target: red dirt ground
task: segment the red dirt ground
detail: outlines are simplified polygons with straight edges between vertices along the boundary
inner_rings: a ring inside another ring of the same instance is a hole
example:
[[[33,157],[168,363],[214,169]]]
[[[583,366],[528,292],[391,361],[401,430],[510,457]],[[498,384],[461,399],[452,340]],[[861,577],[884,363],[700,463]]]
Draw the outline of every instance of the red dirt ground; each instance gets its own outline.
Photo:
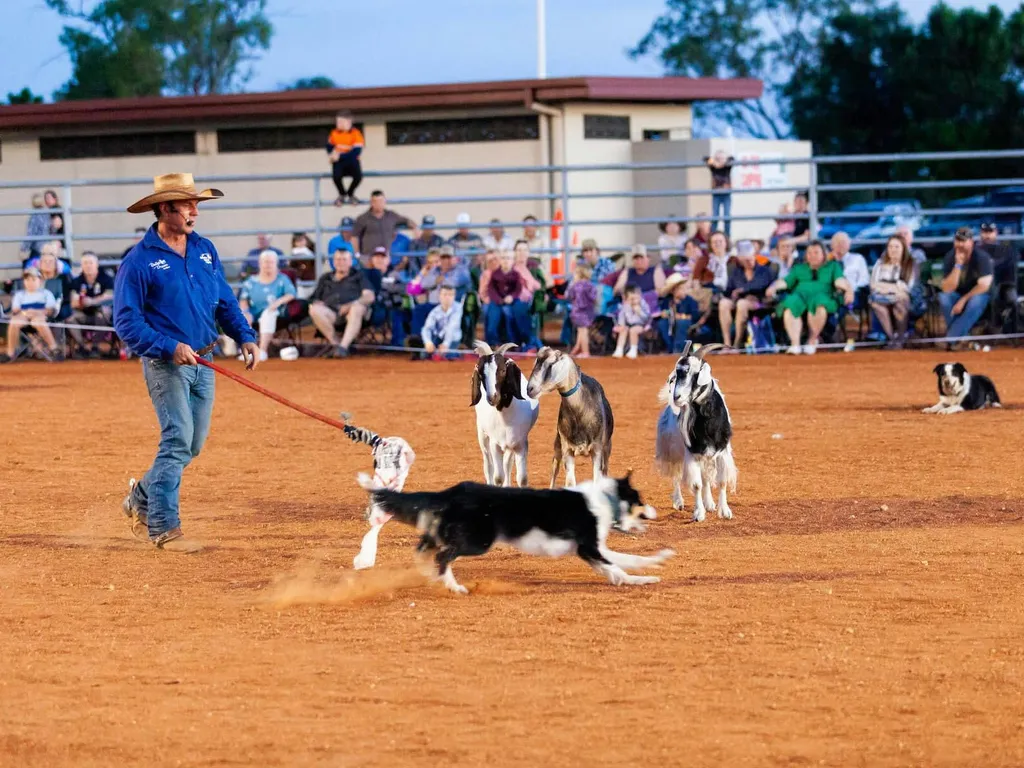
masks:
[[[0,493],[0,765],[520,766],[733,765],[1021,765],[1024,761],[1024,554],[1023,351],[961,354],[968,367],[994,376],[1008,409],[949,417],[921,415],[936,398],[932,366],[948,355],[922,352],[819,355],[812,359],[718,357],[712,361],[733,413],[740,478],[733,519],[693,525],[670,513],[669,486],[651,466],[658,393],[672,360],[587,361],[584,368],[602,380],[617,416],[611,470],[634,468],[638,485],[663,515],[641,537],[612,536],[616,548],[643,553],[669,545],[679,552],[653,587],[611,588],[576,559],[544,560],[501,550],[456,564],[455,572],[475,593],[461,599],[424,584],[410,571],[414,532],[391,524],[383,530],[377,570],[355,573],[349,569],[365,527],[355,473],[369,467],[368,454],[329,428],[221,379],[211,438],[202,457],[187,471],[182,500],[185,529],[210,547],[192,558],[160,553],[131,539],[118,510],[129,475],[143,472],[155,452],[158,433],[137,363],[14,365],[0,369],[0,419],[4,446]],[[378,358],[265,364],[253,379],[332,416],[349,409],[361,424],[406,437],[419,453],[408,488],[435,488],[482,474],[469,398],[469,363],[437,364]],[[546,484],[557,403],[548,395],[533,435],[530,468],[533,484]]]

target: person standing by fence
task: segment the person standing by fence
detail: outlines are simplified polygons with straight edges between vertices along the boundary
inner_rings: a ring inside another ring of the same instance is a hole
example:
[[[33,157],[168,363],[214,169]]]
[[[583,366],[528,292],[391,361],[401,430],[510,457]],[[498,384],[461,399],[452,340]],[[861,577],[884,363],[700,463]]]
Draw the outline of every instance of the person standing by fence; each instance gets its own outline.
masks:
[[[712,201],[712,215],[715,226],[722,229],[728,237],[731,233],[731,174],[735,159],[722,150],[718,150],[710,157],[706,157],[705,161],[710,170],[713,190]]]
[[[332,163],[332,176],[339,195],[335,202],[336,207],[349,203],[356,205],[361,202],[355,195],[355,191],[362,179],[362,173],[360,156],[366,142],[359,128],[354,127],[351,113],[344,111],[337,114],[335,128],[329,135],[326,148]],[[349,177],[351,180],[347,190],[344,183],[344,177]]]
[[[183,537],[179,515],[179,494],[183,470],[200,452],[208,435],[214,400],[214,370],[196,363],[197,356],[209,360],[218,336],[218,324],[240,345],[249,371],[260,361],[256,335],[242,313],[225,277],[214,244],[194,232],[198,202],[223,197],[223,193],[216,189],[197,190],[191,174],[168,174],[154,177],[154,192],[127,208],[130,213],[154,212],[157,220],[122,262],[115,281],[114,326],[119,337],[143,362],[143,375],[161,427],[160,446],[151,468],[139,483],[133,477],[121,509],[131,522],[133,533],[140,538],[148,533],[148,540],[161,550],[182,553],[198,552],[200,545]]]

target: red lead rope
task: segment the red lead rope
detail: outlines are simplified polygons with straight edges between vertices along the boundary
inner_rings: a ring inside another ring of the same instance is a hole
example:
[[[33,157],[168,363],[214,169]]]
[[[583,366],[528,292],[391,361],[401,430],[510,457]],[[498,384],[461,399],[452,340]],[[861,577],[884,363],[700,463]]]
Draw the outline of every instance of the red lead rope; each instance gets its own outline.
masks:
[[[301,413],[343,431],[346,424],[318,413],[291,401],[254,383],[246,378],[201,357],[197,356],[196,360],[198,364],[208,367],[216,372],[241,384],[264,396]]]

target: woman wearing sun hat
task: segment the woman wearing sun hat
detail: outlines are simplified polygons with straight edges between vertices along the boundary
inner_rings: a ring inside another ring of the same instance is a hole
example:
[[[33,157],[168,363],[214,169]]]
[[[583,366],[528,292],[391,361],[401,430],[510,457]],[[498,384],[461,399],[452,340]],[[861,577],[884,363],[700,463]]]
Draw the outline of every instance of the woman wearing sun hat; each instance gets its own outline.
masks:
[[[240,345],[249,370],[255,368],[260,355],[255,336],[226,280],[214,245],[194,232],[198,202],[223,197],[223,193],[215,189],[197,190],[191,174],[168,174],[154,177],[154,191],[126,209],[131,213],[153,212],[157,220],[123,259],[115,280],[114,326],[120,339],[143,361],[143,375],[161,427],[160,446],[151,468],[139,483],[132,479],[122,509],[138,538],[145,536],[161,550],[188,553],[200,550],[199,545],[183,537],[179,516],[179,491],[183,470],[199,453],[208,435],[214,399],[214,371],[195,362],[197,357],[209,358],[221,327]]]

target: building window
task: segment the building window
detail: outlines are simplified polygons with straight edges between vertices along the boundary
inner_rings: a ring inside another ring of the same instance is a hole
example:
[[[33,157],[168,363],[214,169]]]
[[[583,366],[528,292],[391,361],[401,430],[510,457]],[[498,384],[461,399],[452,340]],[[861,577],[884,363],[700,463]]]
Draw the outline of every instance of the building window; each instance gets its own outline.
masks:
[[[606,139],[629,140],[631,136],[630,129],[630,118],[626,116],[600,115],[584,115],[584,139]]]
[[[670,130],[653,129],[644,129],[643,134],[643,141],[666,141],[670,139]]]
[[[394,146],[428,144],[539,140],[539,120],[537,115],[512,116],[387,122],[387,145]]]
[[[92,136],[70,135],[40,138],[40,157],[42,161],[78,159],[191,154],[196,154],[196,137],[194,131],[167,131],[163,132],[99,135]]]
[[[328,125],[321,126],[283,126],[219,129],[217,133],[218,145],[218,152],[225,153],[285,150],[325,149],[328,137],[334,126]],[[355,127],[362,131],[364,125],[356,122]]]

